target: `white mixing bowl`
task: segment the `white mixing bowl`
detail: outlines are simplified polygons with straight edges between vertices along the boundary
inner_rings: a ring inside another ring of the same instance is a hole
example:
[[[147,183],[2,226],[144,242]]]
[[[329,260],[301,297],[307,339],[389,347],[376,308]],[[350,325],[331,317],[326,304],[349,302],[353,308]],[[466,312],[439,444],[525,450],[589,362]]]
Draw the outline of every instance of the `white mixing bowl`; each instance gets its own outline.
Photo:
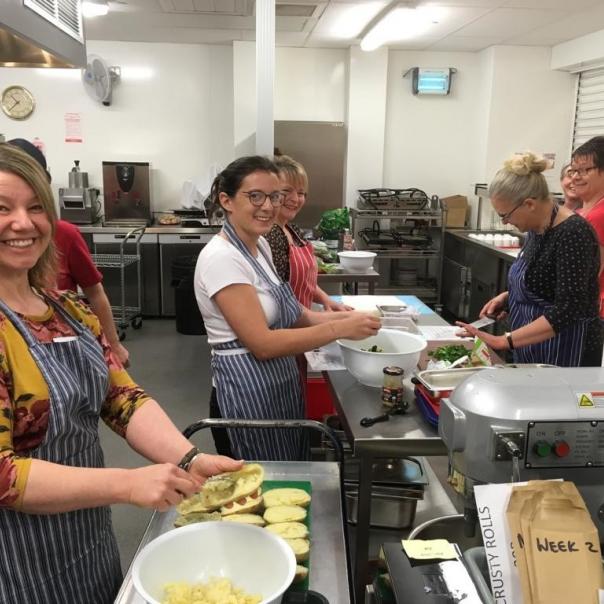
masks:
[[[163,596],[163,588],[166,583],[179,582],[195,583],[206,582],[213,578],[229,578],[235,587],[242,589],[249,595],[262,595],[262,604],[279,604],[285,591],[291,584],[295,573],[296,561],[293,551],[283,539],[262,528],[239,523],[218,521],[195,524],[174,529],[160,536],[145,546],[134,560],[132,574],[135,588],[141,597],[150,604],[160,604]]]
[[[366,272],[372,268],[374,259],[376,256],[376,252],[362,251],[343,251],[338,253],[339,261],[343,270],[349,272]]]
[[[403,368],[406,376],[415,370],[419,361],[421,353],[427,346],[427,342],[421,336],[397,330],[381,329],[377,335],[359,341],[347,340],[338,340],[345,366],[352,375],[362,384],[374,387],[381,387],[383,383],[383,369],[387,366],[397,366]],[[382,348],[384,352],[369,352],[360,349],[368,349],[375,345]]]

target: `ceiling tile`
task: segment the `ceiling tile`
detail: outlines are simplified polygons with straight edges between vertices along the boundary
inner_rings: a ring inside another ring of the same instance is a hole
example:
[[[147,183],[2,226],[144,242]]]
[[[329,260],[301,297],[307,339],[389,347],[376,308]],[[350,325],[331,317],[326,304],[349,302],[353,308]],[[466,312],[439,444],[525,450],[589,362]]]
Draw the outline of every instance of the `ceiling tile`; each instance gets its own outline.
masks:
[[[502,5],[507,8],[524,8],[535,9],[558,10],[566,11],[570,10],[577,11],[582,11],[597,6],[602,0],[505,0]]]
[[[493,36],[510,37],[528,32],[538,27],[561,19],[567,15],[563,12],[528,9],[514,9],[506,8],[494,10],[459,30],[458,35],[463,36]]]
[[[473,52],[480,51],[491,46],[501,43],[501,38],[493,36],[476,37],[453,36],[449,36],[436,42],[429,47],[429,50],[442,51],[458,51]]]
[[[502,6],[506,0],[423,0],[417,4],[420,6],[425,6],[429,5],[440,6],[475,7],[482,8],[496,8]]]
[[[355,39],[366,27],[377,14],[387,6],[388,0],[376,0],[354,3],[349,1],[340,3],[331,3],[326,7],[322,16],[313,31],[313,37],[346,40]]]

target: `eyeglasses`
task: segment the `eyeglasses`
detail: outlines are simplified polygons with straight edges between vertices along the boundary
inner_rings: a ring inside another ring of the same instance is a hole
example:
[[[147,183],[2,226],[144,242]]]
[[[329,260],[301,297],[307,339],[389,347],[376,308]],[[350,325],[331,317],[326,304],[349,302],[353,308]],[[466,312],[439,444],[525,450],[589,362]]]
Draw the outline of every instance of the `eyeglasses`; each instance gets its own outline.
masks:
[[[578,169],[574,168],[569,168],[567,171],[567,175],[571,177],[573,177],[576,175],[583,177],[593,170],[597,170],[600,169],[596,166],[592,166]]]
[[[501,220],[501,221],[505,223],[509,221],[510,218],[516,210],[523,206],[526,201],[526,199],[517,205],[510,211],[506,213],[502,214],[497,213],[499,214],[498,215]]]
[[[285,198],[285,194],[280,191],[274,191],[270,193],[266,193],[262,191],[255,190],[253,191],[242,191],[243,194],[247,196],[251,204],[256,207],[260,207],[263,206],[267,198],[268,198],[272,206],[275,207],[281,206]]]

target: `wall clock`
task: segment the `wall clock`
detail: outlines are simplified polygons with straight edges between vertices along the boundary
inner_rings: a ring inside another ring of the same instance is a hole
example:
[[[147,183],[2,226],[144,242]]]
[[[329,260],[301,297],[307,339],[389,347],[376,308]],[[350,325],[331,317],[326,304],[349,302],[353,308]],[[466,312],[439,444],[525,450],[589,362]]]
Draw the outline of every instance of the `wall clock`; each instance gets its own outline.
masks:
[[[3,90],[0,101],[3,112],[12,119],[19,120],[27,119],[32,113],[35,107],[35,101],[33,96],[29,90],[22,86],[15,85],[7,87]]]

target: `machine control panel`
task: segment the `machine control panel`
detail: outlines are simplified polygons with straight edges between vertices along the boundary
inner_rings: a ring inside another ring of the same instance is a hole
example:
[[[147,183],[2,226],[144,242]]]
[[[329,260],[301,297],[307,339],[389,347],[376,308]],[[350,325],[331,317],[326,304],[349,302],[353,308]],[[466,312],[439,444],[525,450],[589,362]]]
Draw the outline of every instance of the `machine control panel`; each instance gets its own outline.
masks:
[[[604,422],[592,421],[567,422],[528,422],[525,462],[526,468],[586,467],[604,467]]]

